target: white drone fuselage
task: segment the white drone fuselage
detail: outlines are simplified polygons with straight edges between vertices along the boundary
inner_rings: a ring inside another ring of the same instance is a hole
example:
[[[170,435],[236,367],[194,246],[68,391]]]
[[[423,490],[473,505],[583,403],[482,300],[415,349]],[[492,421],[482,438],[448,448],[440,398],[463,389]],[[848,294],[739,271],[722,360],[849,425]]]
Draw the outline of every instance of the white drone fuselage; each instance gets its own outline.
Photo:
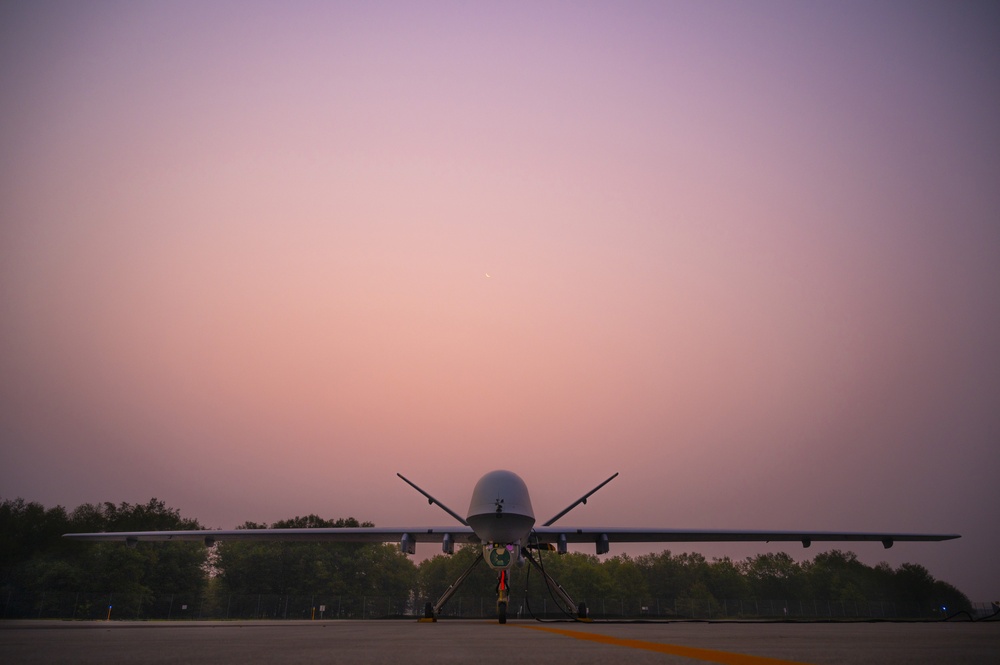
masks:
[[[482,543],[488,564],[495,569],[506,568],[512,563],[519,560],[520,547],[527,539],[535,523],[535,518],[526,484],[517,474],[505,470],[496,470],[483,475],[474,487],[466,520]],[[509,557],[490,557],[489,551],[502,548],[514,555]]]

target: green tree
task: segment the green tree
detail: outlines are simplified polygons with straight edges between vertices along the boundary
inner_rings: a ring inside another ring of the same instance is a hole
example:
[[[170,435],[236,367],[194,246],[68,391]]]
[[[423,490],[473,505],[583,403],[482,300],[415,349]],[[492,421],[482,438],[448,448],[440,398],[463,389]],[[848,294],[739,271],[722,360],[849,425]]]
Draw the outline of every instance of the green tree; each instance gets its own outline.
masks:
[[[722,600],[735,600],[749,597],[749,585],[747,579],[742,573],[739,566],[728,557],[714,559],[708,566],[706,585],[714,598]]]
[[[872,585],[871,570],[860,561],[855,553],[833,550],[823,553],[817,554],[812,561],[803,563],[802,567],[808,592],[814,599],[849,602],[862,602],[869,598]]]
[[[178,511],[153,498],[144,504],[84,504],[69,514],[60,506],[47,510],[38,503],[27,503],[20,499],[4,501],[0,506],[0,556],[5,573],[5,584],[12,588],[40,591],[85,590],[150,594],[159,592],[196,591],[203,587],[205,552],[200,545],[189,543],[141,543],[131,549],[115,543],[83,543],[66,541],[61,534],[69,532],[136,530],[199,529],[198,521],[181,518]]]
[[[869,586],[867,590],[868,600],[877,601],[889,601],[893,600],[895,594],[894,583],[895,572],[889,564],[883,561],[868,570]]]
[[[625,554],[608,558],[603,564],[610,578],[613,593],[624,598],[635,599],[644,599],[649,597],[649,591],[644,573],[633,559]]]
[[[47,510],[40,504],[17,499],[0,501],[0,583],[9,588],[61,590],[67,587],[72,588],[84,579],[82,572],[68,561],[66,544],[60,535],[71,530],[69,518],[64,508],[60,506]]]
[[[213,564],[218,571],[219,593],[327,595],[342,597],[354,602],[366,596],[381,596],[393,598],[408,598],[417,581],[416,566],[393,545],[353,543],[261,541],[222,541],[217,546],[217,555]],[[353,528],[374,526],[369,522],[362,523],[353,518],[329,520],[312,515],[274,522],[270,528]],[[248,522],[238,528],[248,529],[265,528],[265,525]]]
[[[972,606],[967,597],[950,584],[935,580],[926,568],[917,564],[905,563],[896,569],[892,581],[894,592],[892,600],[903,605],[900,612],[921,615],[931,611],[951,613],[962,610],[967,610]]]
[[[672,599],[680,597],[690,585],[681,560],[673,555],[669,550],[665,550],[658,554],[650,554],[637,557],[635,561],[646,577],[647,587],[652,597],[663,599]]]
[[[202,544],[189,542],[140,542],[128,548],[119,543],[83,543],[71,543],[75,553],[74,561],[84,570],[85,580],[83,590],[127,594],[138,604],[144,604],[155,596],[180,592],[198,595],[204,590],[207,579],[205,568],[207,551]],[[203,528],[195,519],[182,518],[178,510],[170,508],[161,500],[154,498],[143,504],[119,503],[83,504],[70,514],[70,531],[190,530]]]
[[[780,599],[799,598],[804,587],[801,568],[788,553],[779,552],[762,554],[747,559],[740,565],[748,579],[750,594],[754,597],[762,599]]]
[[[728,558],[717,559],[710,563],[699,553],[684,553],[673,556],[670,551],[665,550],[659,554],[637,557],[636,562],[643,571],[652,597],[664,599],[689,598],[708,600],[719,598],[741,598],[747,594],[747,584],[742,569]]]
[[[944,581],[935,580],[932,592],[932,598],[936,603],[942,607],[942,612],[948,616],[960,611],[971,611],[972,607],[971,603],[968,597],[954,586]]]
[[[708,585],[710,567],[704,556],[699,553],[682,553],[676,557],[680,577],[681,597],[693,598],[705,600],[712,599],[712,595]]]

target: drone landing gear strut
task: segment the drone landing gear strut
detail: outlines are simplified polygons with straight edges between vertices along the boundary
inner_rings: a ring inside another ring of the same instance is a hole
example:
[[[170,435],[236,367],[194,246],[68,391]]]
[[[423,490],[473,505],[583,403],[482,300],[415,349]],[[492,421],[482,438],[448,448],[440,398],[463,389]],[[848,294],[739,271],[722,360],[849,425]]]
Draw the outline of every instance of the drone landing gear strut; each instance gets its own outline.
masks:
[[[545,582],[550,591],[562,601],[571,617],[574,613],[577,621],[590,621],[586,604],[582,602],[578,605],[563,587],[553,578],[543,568],[527,549],[523,549],[524,556],[533,567],[542,575]]]
[[[507,617],[507,610],[509,599],[509,582],[506,570],[500,570],[498,575],[497,596],[497,611],[498,619],[500,624],[505,624]]]
[[[426,622],[435,622],[439,613],[443,607],[476,566],[484,559],[483,554],[480,552],[472,563],[453,584],[449,586],[442,596],[433,605],[428,602],[425,606],[424,615],[419,621]]]

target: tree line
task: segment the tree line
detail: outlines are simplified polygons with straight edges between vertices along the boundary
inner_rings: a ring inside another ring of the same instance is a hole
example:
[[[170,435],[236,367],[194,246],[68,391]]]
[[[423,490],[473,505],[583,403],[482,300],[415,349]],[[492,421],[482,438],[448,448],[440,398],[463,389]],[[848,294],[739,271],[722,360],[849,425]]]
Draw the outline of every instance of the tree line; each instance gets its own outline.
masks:
[[[105,531],[199,529],[203,526],[154,498],[144,504],[85,504],[73,510],[14,499],[0,502],[0,590],[7,594],[26,592],[111,592],[151,598],[164,594],[182,593],[201,597],[225,594],[332,594],[346,599],[372,597],[435,599],[476,559],[477,547],[465,546],[452,555],[439,554],[417,564],[392,544],[353,544],[318,542],[221,542],[210,548],[190,542],[142,542],[131,548],[119,543],[82,543],[62,539],[62,533]],[[580,553],[537,552],[541,565],[578,601],[590,602],[611,597],[705,601],[768,599],[816,599],[845,602],[883,601],[918,606],[945,605],[956,610],[971,608],[968,597],[949,583],[935,579],[923,565],[905,563],[895,569],[886,563],[868,567],[854,553],[834,549],[801,562],[782,552],[763,553],[736,562],[727,557],[708,560],[700,554],[668,552],[632,557],[624,555],[603,558]],[[547,591],[539,572],[527,565],[512,570],[511,587],[534,607],[546,602]],[[326,519],[311,515],[276,522],[270,525],[247,522],[237,528],[373,527],[354,518]],[[496,574],[481,563],[448,604],[490,596],[496,585]]]

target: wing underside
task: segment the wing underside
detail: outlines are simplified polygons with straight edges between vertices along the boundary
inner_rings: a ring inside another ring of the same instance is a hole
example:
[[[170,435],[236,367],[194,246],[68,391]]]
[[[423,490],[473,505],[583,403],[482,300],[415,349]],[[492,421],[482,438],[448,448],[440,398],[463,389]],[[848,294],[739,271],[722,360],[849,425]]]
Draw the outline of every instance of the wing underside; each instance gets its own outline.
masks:
[[[336,528],[303,528],[161,531],[114,532],[80,533],[64,534],[66,538],[89,541],[118,541],[132,543],[143,541],[194,541],[209,544],[222,541],[295,541],[361,543],[385,543],[402,541],[442,543],[446,538],[456,543],[475,543],[479,542],[471,528],[456,525],[455,527],[418,527],[408,528],[386,527]]]
[[[799,542],[806,546],[814,542],[838,542],[861,541],[881,542],[887,548],[897,541],[941,541],[959,538],[958,534],[925,534],[825,531],[756,531],[653,529],[610,527],[540,527],[533,530],[530,539],[534,543],[577,544],[700,542]],[[65,534],[70,539],[92,541],[118,541],[132,543],[143,541],[195,541],[210,544],[221,541],[296,541],[362,543],[416,542],[437,543],[448,541],[455,543],[480,543],[472,528],[457,525],[453,527],[414,527],[312,528],[111,532]]]
[[[958,534],[933,534],[815,531],[763,531],[705,530],[610,528],[591,527],[575,528],[540,527],[533,530],[532,537],[539,543],[565,544],[570,543],[601,543],[708,542],[799,542],[808,547],[813,542],[869,541],[880,542],[887,548],[897,541],[940,541],[958,538]]]

